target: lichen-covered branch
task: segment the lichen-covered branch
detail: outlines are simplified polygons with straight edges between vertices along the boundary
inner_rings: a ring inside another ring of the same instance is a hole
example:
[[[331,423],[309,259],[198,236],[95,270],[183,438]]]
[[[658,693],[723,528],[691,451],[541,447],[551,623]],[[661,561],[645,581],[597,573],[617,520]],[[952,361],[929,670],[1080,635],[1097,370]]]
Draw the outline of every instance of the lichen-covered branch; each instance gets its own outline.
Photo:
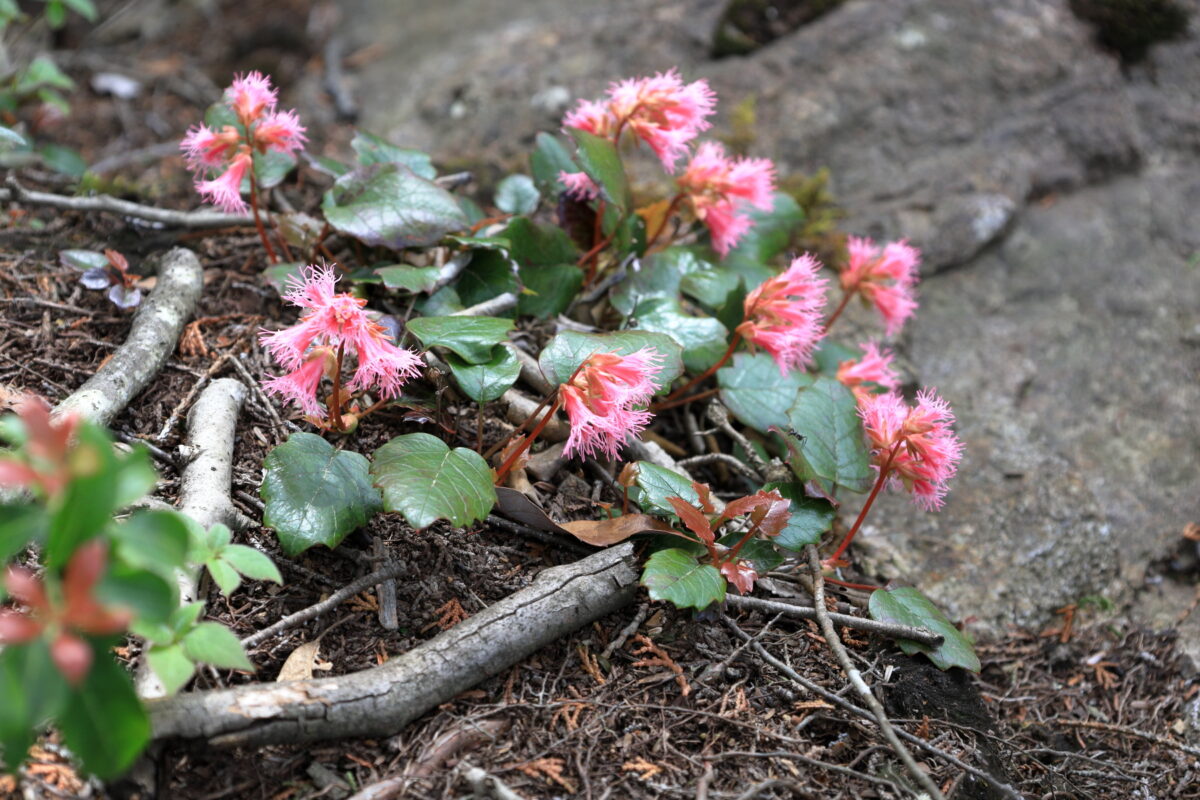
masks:
[[[138,204],[107,195],[76,197],[36,191],[27,189],[17,182],[15,178],[10,177],[6,182],[8,189],[0,189],[0,201],[15,201],[30,205],[51,207],[66,210],[89,212],[107,212],[173,227],[193,229],[204,229],[254,225],[251,217],[207,210],[195,211],[179,211]]]
[[[500,601],[418,647],[375,668],[339,677],[272,684],[258,684],[154,700],[147,704],[155,739],[203,740],[222,747],[304,742],[332,738],[392,735],[415,718],[491,676],[496,675],[547,644],[633,601],[638,577],[632,544],[627,543],[601,551],[574,563],[545,570],[526,588]]]
[[[192,314],[202,289],[202,268],[195,254],[183,248],[175,248],[163,257],[158,270],[156,286],[134,316],[129,336],[102,367],[78,389],[60,403],[55,410],[56,415],[75,412],[100,425],[106,425],[149,383],[170,357],[187,320]]]

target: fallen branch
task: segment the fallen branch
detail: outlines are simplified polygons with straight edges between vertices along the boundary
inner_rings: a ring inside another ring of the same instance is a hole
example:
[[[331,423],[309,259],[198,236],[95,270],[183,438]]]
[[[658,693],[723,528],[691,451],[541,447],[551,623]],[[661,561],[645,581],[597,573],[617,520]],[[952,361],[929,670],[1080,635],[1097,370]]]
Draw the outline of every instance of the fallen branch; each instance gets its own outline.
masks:
[[[475,317],[496,315],[515,308],[518,301],[517,295],[511,292],[505,292],[495,297],[464,309],[452,313],[451,316]]]
[[[190,517],[206,530],[216,523],[223,523],[235,529],[255,524],[246,518],[234,507],[230,498],[232,479],[232,465],[237,419],[246,395],[246,388],[237,380],[225,378],[212,381],[199,396],[188,416],[188,437],[194,456],[181,475],[178,510]],[[163,696],[166,691],[143,658],[138,668],[135,685],[138,695],[144,699]],[[177,573],[181,605],[196,600],[199,570]]]
[[[391,735],[419,716],[491,676],[496,675],[548,643],[630,603],[636,593],[637,573],[632,544],[624,543],[568,565],[550,568],[540,573],[532,585],[491,606],[426,643],[377,667],[350,675],[277,684],[260,684],[153,700],[147,703],[155,739],[199,739],[223,747],[294,743],[335,738]]]
[[[818,621],[827,644],[852,685],[874,716],[882,735],[910,774],[929,797],[935,800],[945,800],[943,793],[927,772],[918,765],[907,747],[900,741],[882,705],[869,688],[858,669],[854,667],[836,632],[825,604],[824,581],[819,555],[815,546],[809,544],[805,548],[814,582],[814,606]]]
[[[944,640],[942,636],[927,629],[883,622],[867,618],[831,612],[827,612],[830,621],[845,627],[879,634],[895,638],[908,639],[926,645],[935,647],[941,645]],[[781,614],[802,619],[819,620],[820,615],[817,608],[728,594],[725,598],[725,603],[732,607],[747,610],[755,610],[773,614]]]
[[[158,269],[156,287],[134,316],[128,338],[86,382],[57,406],[55,415],[75,412],[100,425],[107,425],[155,376],[173,352],[186,320],[191,316],[201,292],[203,271],[195,254],[183,248],[174,248],[163,257]]]
[[[253,647],[280,632],[317,617],[365,590],[383,581],[393,579],[407,571],[407,563],[392,563],[352,582],[320,602],[282,618],[270,626],[241,640],[242,645],[248,649]]]
[[[0,201],[13,201],[68,210],[88,212],[108,212],[173,227],[201,229],[254,225],[253,220],[250,216],[235,215],[212,211],[178,211],[135,203],[106,195],[75,197],[36,191],[27,189],[10,176],[6,181],[7,189],[0,189]]]

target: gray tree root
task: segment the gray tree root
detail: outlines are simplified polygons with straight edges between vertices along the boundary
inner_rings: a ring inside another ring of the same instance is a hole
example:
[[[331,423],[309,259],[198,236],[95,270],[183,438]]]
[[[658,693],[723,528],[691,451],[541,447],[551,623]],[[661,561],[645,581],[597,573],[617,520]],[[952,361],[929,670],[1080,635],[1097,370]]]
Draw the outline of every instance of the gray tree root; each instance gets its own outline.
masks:
[[[234,528],[244,527],[247,522],[231,503],[232,465],[237,419],[247,393],[246,387],[237,379],[223,378],[212,381],[201,393],[188,415],[188,439],[193,457],[181,475],[178,510],[192,518],[206,530],[215,524],[222,523]],[[143,658],[138,667],[135,683],[137,694],[144,699],[162,697],[165,693],[164,687]],[[191,603],[197,598],[199,570],[179,571],[177,578],[181,604]]]
[[[80,197],[67,196],[28,190],[11,177],[6,182],[8,189],[0,189],[0,201],[13,201],[34,205],[85,212],[108,212],[173,227],[200,229],[253,225],[253,217],[206,210],[187,212],[160,208],[138,204],[107,195]]]
[[[158,270],[156,286],[148,298],[139,308],[134,318],[129,336],[106,363],[78,389],[59,404],[54,411],[55,415],[75,412],[100,425],[107,425],[154,377],[173,352],[186,321],[191,315],[202,290],[202,268],[195,254],[183,248],[174,248],[163,257]]]
[[[334,738],[390,735],[429,710],[525,658],[548,643],[632,602],[638,578],[632,544],[627,543],[598,552],[575,563],[543,570],[529,587],[505,598],[426,643],[377,667],[346,676],[283,683],[251,685],[228,690],[194,693],[148,702],[154,739],[205,740],[218,747],[295,743]]]

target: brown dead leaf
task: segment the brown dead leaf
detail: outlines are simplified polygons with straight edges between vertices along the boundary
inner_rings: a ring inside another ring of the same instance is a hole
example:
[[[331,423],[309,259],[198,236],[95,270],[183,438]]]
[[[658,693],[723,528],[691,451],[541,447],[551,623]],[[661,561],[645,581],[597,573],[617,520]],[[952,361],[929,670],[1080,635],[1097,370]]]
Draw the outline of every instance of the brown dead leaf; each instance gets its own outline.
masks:
[[[566,533],[594,546],[602,547],[618,543],[638,533],[670,532],[672,527],[657,519],[645,514],[631,514],[611,519],[595,521],[586,520],[557,524],[544,511],[525,495],[517,491],[503,487],[496,487],[498,501],[497,508],[506,517],[539,530],[557,533]]]
[[[320,639],[300,645],[294,649],[286,660],[277,677],[277,681],[282,682],[312,679],[314,670],[332,670],[332,663],[319,660]]]

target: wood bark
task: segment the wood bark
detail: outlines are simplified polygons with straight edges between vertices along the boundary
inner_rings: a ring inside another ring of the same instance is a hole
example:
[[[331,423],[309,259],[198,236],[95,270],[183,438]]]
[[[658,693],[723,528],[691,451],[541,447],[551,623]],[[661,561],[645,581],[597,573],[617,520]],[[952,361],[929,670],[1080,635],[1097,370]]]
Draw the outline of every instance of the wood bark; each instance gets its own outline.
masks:
[[[158,270],[156,287],[136,311],[128,337],[103,366],[78,389],[60,403],[54,411],[55,415],[76,412],[99,425],[107,425],[154,377],[172,354],[186,321],[192,314],[202,289],[203,270],[195,254],[183,248],[174,248],[163,257]]]
[[[295,743],[334,738],[390,735],[429,710],[525,658],[543,646],[633,601],[638,577],[632,544],[627,543],[596,553],[572,564],[545,569],[528,587],[500,601],[418,647],[378,667],[345,676],[283,683],[249,685],[227,690],[194,693],[149,701],[148,707],[155,739],[205,740],[218,747]]]

